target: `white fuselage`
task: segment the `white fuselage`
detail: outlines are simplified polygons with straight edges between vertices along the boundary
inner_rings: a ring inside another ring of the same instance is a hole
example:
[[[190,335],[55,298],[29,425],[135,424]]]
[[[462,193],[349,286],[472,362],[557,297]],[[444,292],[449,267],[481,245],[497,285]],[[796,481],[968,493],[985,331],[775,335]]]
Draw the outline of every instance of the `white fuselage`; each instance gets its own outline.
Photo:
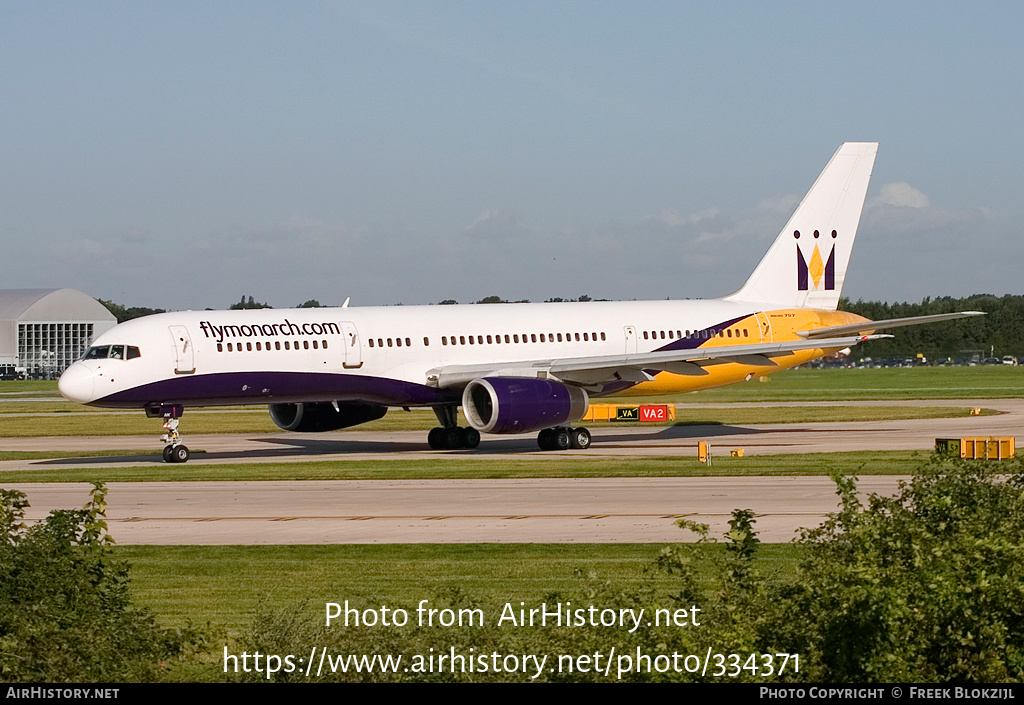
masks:
[[[135,346],[141,352],[137,359],[86,359],[74,364],[62,380],[61,390],[69,399],[98,406],[139,407],[148,404],[184,403],[193,406],[357,399],[397,406],[432,405],[452,397],[437,387],[436,371],[452,365],[499,364],[644,352],[680,345],[696,347],[706,344],[720,327],[737,320],[749,320],[735,342],[769,342],[772,327],[758,324],[751,305],[719,300],[688,301],[610,302],[246,310],[183,312],[154,315],[123,323],[99,336],[91,346]],[[284,375],[312,375],[321,380],[344,377],[350,384],[322,383],[322,393],[309,389],[309,381],[287,384]]]

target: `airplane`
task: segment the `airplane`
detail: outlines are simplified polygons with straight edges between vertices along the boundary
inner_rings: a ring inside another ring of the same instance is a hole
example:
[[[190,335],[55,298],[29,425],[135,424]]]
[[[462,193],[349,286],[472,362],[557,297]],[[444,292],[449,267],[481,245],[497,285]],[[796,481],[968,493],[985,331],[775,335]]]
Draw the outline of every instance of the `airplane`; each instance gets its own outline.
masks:
[[[101,334],[59,379],[58,390],[69,400],[95,407],[144,409],[148,416],[164,418],[164,461],[185,462],[190,457],[177,428],[185,407],[267,403],[272,420],[282,429],[299,432],[333,431],[381,418],[390,407],[432,407],[440,424],[428,433],[428,446],[438,450],[477,448],[482,434],[537,434],[541,450],[585,449],[592,443],[589,430],[572,425],[585,415],[591,398],[612,395],[647,395],[686,392],[731,384],[783,370],[884,335],[875,331],[983,314],[963,312],[873,322],[837,309],[876,154],[877,142],[847,142],[837,150],[745,284],[736,292],[719,299],[382,307],[331,308],[177,312],[152,315],[122,323]],[[460,405],[469,427],[458,427]]]

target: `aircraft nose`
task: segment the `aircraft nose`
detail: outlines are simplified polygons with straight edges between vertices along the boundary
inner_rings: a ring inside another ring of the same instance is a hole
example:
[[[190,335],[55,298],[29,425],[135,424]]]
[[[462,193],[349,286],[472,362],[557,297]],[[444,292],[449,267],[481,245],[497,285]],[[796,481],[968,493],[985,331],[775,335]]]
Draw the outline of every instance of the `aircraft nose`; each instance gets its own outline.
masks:
[[[71,401],[79,403],[87,403],[93,399],[94,391],[94,372],[82,363],[74,363],[61,375],[58,381],[58,389],[62,396]]]

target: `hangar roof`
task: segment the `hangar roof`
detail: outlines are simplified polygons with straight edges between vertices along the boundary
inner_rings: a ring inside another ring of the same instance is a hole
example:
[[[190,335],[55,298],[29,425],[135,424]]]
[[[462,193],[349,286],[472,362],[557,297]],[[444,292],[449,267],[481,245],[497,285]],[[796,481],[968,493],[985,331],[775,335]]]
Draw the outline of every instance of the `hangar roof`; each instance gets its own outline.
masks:
[[[104,306],[91,297],[77,290],[66,288],[62,289],[24,289],[0,290],[0,321],[108,321],[115,324],[116,318]]]

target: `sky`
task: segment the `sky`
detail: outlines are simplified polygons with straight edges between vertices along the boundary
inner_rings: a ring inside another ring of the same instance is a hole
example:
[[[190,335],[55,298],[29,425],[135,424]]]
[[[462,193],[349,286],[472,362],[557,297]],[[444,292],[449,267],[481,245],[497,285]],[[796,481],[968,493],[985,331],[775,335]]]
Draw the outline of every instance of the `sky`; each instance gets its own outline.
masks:
[[[1024,4],[919,2],[574,2],[316,1],[260,2],[0,2],[0,288],[70,287],[126,305],[173,309],[225,308],[245,295],[281,308],[315,299],[326,305],[426,304],[447,300],[576,298],[645,299],[715,298],[739,289],[834,151],[846,140],[881,143],[844,293],[854,300],[913,301],[940,296],[1022,294],[1024,55]]]

